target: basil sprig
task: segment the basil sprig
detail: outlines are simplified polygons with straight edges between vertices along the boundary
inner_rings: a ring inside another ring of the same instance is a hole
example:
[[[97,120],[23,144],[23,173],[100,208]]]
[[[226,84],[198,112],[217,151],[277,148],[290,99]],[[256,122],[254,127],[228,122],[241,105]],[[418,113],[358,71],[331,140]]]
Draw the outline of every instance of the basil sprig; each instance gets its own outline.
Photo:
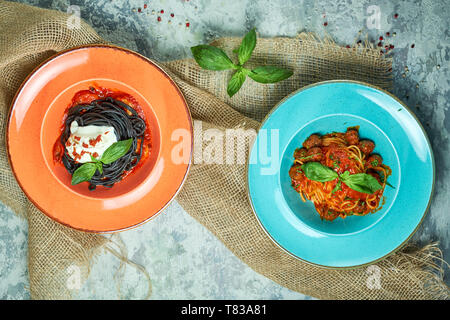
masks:
[[[283,69],[273,66],[262,66],[254,69],[248,74],[250,78],[257,82],[264,83],[273,83],[289,78],[293,73],[289,70]]]
[[[106,149],[101,158],[100,161],[105,164],[109,164],[117,160],[121,157],[126,154],[132,145],[133,141],[132,137],[129,139],[116,142]]]
[[[354,190],[362,193],[371,194],[381,189],[382,187],[376,178],[368,174],[364,173],[350,174],[350,172],[346,171],[340,175],[336,172],[328,167],[323,165],[319,162],[307,162],[301,166],[302,169],[306,177],[312,180],[321,182],[325,182],[334,180],[337,178],[339,179],[335,187],[332,192],[333,193],[341,188],[341,183],[345,183],[348,187]]]
[[[209,45],[197,45],[199,46],[192,47],[191,51],[197,63],[204,69],[217,71],[231,69],[238,69],[236,66],[222,49]]]
[[[246,68],[243,66],[250,58],[256,45],[257,39],[255,27],[243,37],[239,48],[232,51],[238,54],[238,64],[232,63],[232,61],[222,49],[209,45],[200,45],[191,47],[191,51],[196,62],[204,69],[217,71],[224,70],[235,69],[236,71],[230,79],[227,88],[227,94],[231,97],[239,91],[248,76],[255,81],[261,83],[275,83],[281,81],[290,77],[294,72],[274,66],[262,66],[251,69]]]
[[[85,163],[75,170],[72,176],[71,184],[74,185],[87,181],[91,180],[91,179],[98,169],[101,175],[103,172],[103,164],[110,164],[125,155],[128,151],[132,145],[134,139],[130,138],[130,139],[119,141],[114,143],[109,147],[105,151],[100,159],[95,159],[92,155],[91,158],[92,162]]]
[[[85,181],[89,181],[98,169],[96,163],[92,163],[88,162],[76,169],[72,176],[71,184],[74,185],[78,184]]]
[[[244,37],[238,50],[238,56],[239,64],[242,65],[249,60],[251,56],[256,45],[257,37],[255,28],[254,28],[248,32]]]
[[[350,175],[347,170],[340,176],[340,180],[352,189],[362,193],[371,194],[381,189],[382,187],[376,178],[371,175],[363,173],[359,173]],[[349,175],[343,175],[347,173]]]
[[[323,165],[319,162],[308,162],[304,164],[301,167],[304,172],[306,177],[310,179],[315,181],[324,182],[331,181],[339,177],[338,173],[328,167]]]

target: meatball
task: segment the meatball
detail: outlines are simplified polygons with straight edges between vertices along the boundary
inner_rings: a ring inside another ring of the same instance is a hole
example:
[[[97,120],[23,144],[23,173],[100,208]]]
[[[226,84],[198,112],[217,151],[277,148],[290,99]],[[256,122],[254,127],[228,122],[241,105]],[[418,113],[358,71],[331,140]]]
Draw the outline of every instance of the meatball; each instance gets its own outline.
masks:
[[[368,155],[374,151],[375,145],[372,141],[368,140],[361,140],[359,144],[359,147],[364,154],[367,155]]]
[[[294,180],[300,180],[302,178],[303,174],[301,170],[301,165],[297,164],[295,164],[290,168],[289,172],[289,176]]]
[[[312,156],[306,160],[311,161],[320,162],[323,158],[323,154],[321,148],[319,147],[313,147],[309,149],[308,148],[307,156]]]
[[[304,147],[308,149],[314,147],[318,147],[322,145],[322,139],[319,135],[315,134],[313,134],[310,136],[304,141],[303,146]]]
[[[374,154],[369,157],[366,162],[367,163],[367,167],[370,168],[379,167],[382,163],[382,159],[380,155]]]
[[[358,130],[354,129],[355,128],[351,128],[347,130],[344,137],[346,142],[350,145],[357,145],[359,142],[359,135]]]
[[[294,158],[296,159],[303,158],[307,156],[307,150],[304,148],[297,148],[294,153]]]

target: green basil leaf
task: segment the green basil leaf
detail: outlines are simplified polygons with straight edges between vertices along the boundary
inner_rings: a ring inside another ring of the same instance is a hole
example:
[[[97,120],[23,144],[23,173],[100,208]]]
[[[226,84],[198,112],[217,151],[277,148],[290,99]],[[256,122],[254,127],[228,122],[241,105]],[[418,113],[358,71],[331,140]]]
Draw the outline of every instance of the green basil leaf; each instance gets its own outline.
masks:
[[[230,97],[237,93],[242,86],[245,81],[246,77],[245,72],[242,70],[237,70],[231,78],[228,83],[227,92]]]
[[[394,189],[396,188],[387,181],[386,180],[385,182],[386,178],[382,172],[380,172],[380,176],[382,184],[383,183],[387,183],[385,184]]]
[[[248,32],[243,39],[239,48],[238,53],[238,58],[240,65],[242,65],[247,61],[248,61],[251,56],[256,45],[256,36],[257,38],[256,32],[254,27],[253,29]]]
[[[349,171],[345,171],[345,172],[341,174],[340,179],[343,180],[344,180],[350,176],[350,172]]]
[[[338,180],[338,181],[335,187],[333,188],[332,193],[333,195],[336,191],[341,190],[341,180]]]
[[[222,49],[209,45],[200,45],[193,47],[191,47],[191,51],[195,60],[202,68],[210,70],[219,70],[236,69],[238,68],[230,59]]]
[[[78,184],[82,182],[89,181],[95,173],[97,169],[96,163],[92,163],[88,162],[90,163],[85,163],[82,165],[77,169],[75,171],[72,176],[71,184],[74,185]]]
[[[377,191],[381,189],[382,187],[376,178],[368,174],[362,173],[356,174],[349,174],[344,177],[341,174],[341,180],[350,188],[361,193],[372,194]]]
[[[98,161],[96,162],[95,163],[96,167],[100,174],[103,174],[103,167],[102,162]]]
[[[281,81],[290,77],[293,73],[292,71],[276,67],[277,66],[262,66],[254,69],[249,73],[249,77],[255,81],[261,83],[275,83]]]
[[[325,166],[318,162],[308,162],[304,164],[301,167],[306,177],[312,180],[321,182],[325,182],[333,180],[337,178],[338,178],[338,174],[333,170],[326,166]]]
[[[100,161],[105,164],[109,164],[117,160],[126,154],[132,145],[133,141],[134,140],[130,138],[131,139],[116,142],[106,149],[101,158]]]
[[[95,165],[96,165],[98,170],[101,173],[99,174],[103,174],[103,166],[102,162],[91,155],[90,154],[91,160]]]
[[[385,182],[387,186],[388,185],[390,187],[394,189],[396,189],[394,186],[387,181]]]

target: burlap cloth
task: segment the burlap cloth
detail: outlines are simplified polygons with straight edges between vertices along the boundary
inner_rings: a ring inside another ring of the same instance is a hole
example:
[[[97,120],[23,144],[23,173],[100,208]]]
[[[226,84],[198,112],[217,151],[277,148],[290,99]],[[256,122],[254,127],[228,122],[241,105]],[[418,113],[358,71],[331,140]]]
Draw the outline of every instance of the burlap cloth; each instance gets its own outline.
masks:
[[[273,244],[259,225],[249,205],[246,193],[245,164],[228,165],[194,164],[191,168],[188,178],[177,200],[188,213],[208,229],[239,258],[257,272],[288,288],[317,298],[330,299],[447,299],[450,291],[443,281],[443,261],[441,252],[434,243],[418,249],[410,245],[376,264],[375,268],[360,268],[349,270],[330,270],[310,265],[294,258]],[[0,8],[0,200],[18,214],[28,219],[28,262],[31,297],[35,299],[63,299],[71,297],[71,292],[67,287],[69,265],[80,266],[83,280],[88,276],[92,259],[100,250],[109,244],[109,240],[100,235],[83,233],[62,226],[49,219],[30,203],[17,184],[9,167],[5,145],[5,128],[8,109],[16,91],[29,72],[41,62],[58,51],[83,44],[104,42],[89,25],[82,22],[80,28],[68,29],[67,14],[1,1]],[[380,56],[379,51],[368,44],[349,49],[340,47],[329,40],[317,40],[311,35],[302,34],[295,38],[259,39],[250,64],[274,64],[294,70],[294,76],[279,84],[263,85],[247,80],[240,92],[231,99],[227,96],[226,86],[230,73],[201,70],[191,58],[161,64],[173,77],[185,96],[194,119],[202,121],[203,129],[214,128],[222,131],[228,128],[258,129],[260,121],[269,110],[286,95],[307,84],[330,79],[353,79],[371,83],[387,90],[391,89],[391,60]],[[240,39],[227,38],[217,40],[215,44],[223,48],[229,53],[239,45]],[[370,285],[370,277],[375,270],[380,273],[380,286]]]

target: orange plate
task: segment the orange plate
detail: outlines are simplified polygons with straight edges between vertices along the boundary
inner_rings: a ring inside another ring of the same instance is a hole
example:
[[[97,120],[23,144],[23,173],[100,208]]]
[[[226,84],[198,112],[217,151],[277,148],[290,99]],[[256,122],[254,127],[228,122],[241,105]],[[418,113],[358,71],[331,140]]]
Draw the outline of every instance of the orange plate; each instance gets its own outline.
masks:
[[[139,225],[154,216],[167,206],[180,189],[186,177],[192,158],[192,122],[185,99],[172,79],[150,60],[132,51],[118,47],[102,45],[93,45],[74,48],[51,57],[31,73],[19,90],[13,102],[8,120],[7,141],[10,163],[17,180],[29,199],[44,213],[59,223],[82,231],[102,233],[124,230]],[[152,146],[150,157],[131,174],[109,189],[100,186],[94,191],[88,191],[88,184],[84,183],[74,186],[70,184],[71,176],[62,165],[53,161],[53,146],[59,137],[64,115],[75,93],[87,89],[92,85],[125,92],[133,96],[142,107],[151,132]]]

